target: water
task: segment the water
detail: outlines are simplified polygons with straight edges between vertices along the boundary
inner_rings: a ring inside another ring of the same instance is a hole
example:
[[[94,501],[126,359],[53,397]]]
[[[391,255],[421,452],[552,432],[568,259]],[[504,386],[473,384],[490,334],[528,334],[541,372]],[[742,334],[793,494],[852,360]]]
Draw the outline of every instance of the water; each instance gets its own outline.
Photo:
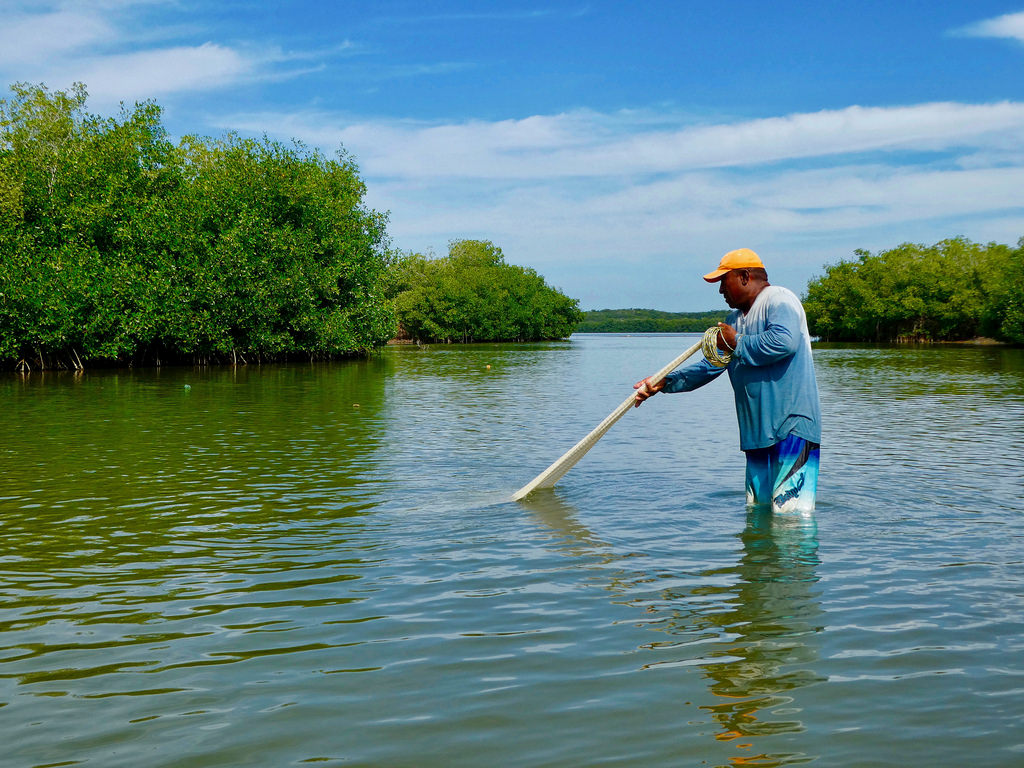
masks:
[[[621,403],[633,383],[693,343],[687,336],[590,336],[545,345],[393,348],[368,361],[329,365],[111,372],[0,378],[0,711],[4,766],[731,766],[1024,765],[1024,471],[1024,351],[987,347],[819,347],[815,354],[826,419],[818,509],[813,518],[773,518],[745,511],[732,393],[724,378],[693,394],[660,396],[625,417],[555,488],[518,505],[507,499]]]

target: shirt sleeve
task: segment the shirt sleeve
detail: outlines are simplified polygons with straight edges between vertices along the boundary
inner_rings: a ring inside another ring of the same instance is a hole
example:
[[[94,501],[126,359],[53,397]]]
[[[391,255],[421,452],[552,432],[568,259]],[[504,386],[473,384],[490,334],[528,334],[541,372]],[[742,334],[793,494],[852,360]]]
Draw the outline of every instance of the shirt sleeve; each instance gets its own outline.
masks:
[[[782,301],[773,303],[767,308],[765,328],[762,332],[751,334],[743,334],[739,336],[734,357],[738,362],[755,366],[770,365],[795,354],[801,342],[801,333],[802,319],[797,309],[788,302]]]
[[[710,365],[702,356],[698,362],[691,364],[670,373],[666,377],[663,392],[670,393],[692,391],[710,382],[723,373],[726,369]]]

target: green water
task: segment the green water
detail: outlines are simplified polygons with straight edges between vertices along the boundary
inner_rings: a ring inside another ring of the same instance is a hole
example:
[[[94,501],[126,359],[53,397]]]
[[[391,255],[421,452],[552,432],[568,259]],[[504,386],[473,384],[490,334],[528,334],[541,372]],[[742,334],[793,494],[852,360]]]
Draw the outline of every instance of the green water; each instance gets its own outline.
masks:
[[[660,396],[623,419],[555,488],[518,505],[507,498],[615,409],[635,382],[693,343],[689,337],[581,335],[561,344],[395,347],[370,360],[330,365],[71,373],[0,377],[0,710],[5,766],[583,766],[876,765],[1003,766],[1024,765],[1024,470],[1024,351],[998,348],[822,346],[815,350],[825,418],[818,511],[812,518],[772,518],[745,511],[732,395],[724,378],[693,394]]]

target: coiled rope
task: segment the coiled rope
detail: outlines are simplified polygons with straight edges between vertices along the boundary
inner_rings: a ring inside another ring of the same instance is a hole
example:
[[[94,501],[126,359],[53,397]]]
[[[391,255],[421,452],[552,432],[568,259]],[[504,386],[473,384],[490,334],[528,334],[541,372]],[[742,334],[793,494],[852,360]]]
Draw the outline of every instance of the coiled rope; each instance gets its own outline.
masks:
[[[717,343],[720,333],[720,329],[717,325],[707,329],[703,336],[701,349],[704,356],[711,365],[724,368],[728,365],[731,359],[731,352],[724,352],[718,349]]]

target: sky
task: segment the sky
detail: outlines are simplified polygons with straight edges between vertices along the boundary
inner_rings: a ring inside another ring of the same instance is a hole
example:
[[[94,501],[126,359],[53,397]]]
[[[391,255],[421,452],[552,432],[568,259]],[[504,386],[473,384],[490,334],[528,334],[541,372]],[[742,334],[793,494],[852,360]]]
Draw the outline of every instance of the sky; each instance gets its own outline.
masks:
[[[112,116],[144,99],[158,103],[171,136],[239,134],[300,141],[332,158],[341,148],[354,159],[367,186],[366,205],[388,213],[392,248],[444,256],[451,239],[488,239],[501,248],[508,263],[531,267],[586,309],[639,307],[677,312],[722,308],[716,288],[699,279],[730,249],[749,246],[762,256],[772,281],[800,293],[831,264],[908,242],[931,244],[952,236],[1013,245],[1024,235],[1024,2],[942,0],[604,1],[363,0],[311,1],[82,0],[75,2],[0,0],[0,86],[27,81],[61,91],[80,81],[89,91],[88,111]]]

